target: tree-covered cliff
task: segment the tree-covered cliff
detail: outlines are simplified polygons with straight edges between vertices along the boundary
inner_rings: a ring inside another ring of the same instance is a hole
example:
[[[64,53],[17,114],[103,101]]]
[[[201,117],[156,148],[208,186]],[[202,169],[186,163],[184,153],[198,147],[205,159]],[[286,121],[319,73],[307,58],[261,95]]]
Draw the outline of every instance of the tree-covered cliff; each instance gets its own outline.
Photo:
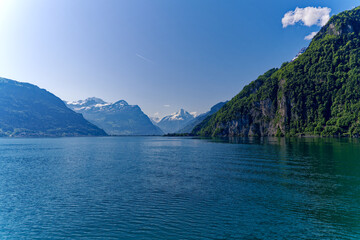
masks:
[[[314,38],[305,52],[292,62],[283,64],[280,69],[272,69],[247,86],[236,96],[215,114],[206,119],[194,129],[193,134],[209,136],[260,136],[283,135],[292,136],[302,134],[330,136],[359,136],[360,130],[360,7],[344,12],[332,17]]]

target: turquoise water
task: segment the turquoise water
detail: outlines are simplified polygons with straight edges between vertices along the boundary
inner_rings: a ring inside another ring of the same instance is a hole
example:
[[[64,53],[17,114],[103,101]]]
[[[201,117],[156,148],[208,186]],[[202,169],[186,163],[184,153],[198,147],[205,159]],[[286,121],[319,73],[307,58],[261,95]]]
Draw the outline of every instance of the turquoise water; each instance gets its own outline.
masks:
[[[18,239],[22,238],[41,239],[248,239],[360,239],[360,141],[348,139],[245,139],[214,140],[183,138],[149,137],[106,137],[102,138],[7,139],[0,139],[0,239]]]

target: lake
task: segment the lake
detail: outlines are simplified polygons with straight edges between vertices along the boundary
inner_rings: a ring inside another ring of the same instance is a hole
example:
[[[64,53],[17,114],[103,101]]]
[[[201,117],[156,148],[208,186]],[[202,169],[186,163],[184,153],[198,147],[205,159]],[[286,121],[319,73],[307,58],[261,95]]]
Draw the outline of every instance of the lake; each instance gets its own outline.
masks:
[[[314,138],[300,139],[270,138],[206,139],[159,137],[97,137],[87,138],[13,139],[0,138],[0,239],[15,239],[25,238],[38,239],[232,239],[360,239],[360,142],[355,139],[320,139]]]

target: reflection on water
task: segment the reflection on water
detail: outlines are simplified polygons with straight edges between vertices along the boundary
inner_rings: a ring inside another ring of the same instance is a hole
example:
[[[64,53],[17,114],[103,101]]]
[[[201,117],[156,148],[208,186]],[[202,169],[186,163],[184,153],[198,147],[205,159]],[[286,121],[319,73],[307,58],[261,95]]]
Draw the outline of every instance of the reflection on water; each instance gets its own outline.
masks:
[[[96,238],[153,239],[360,239],[360,145],[358,139],[312,138],[252,138],[206,139],[154,137],[110,137],[106,138],[12,139],[0,139],[0,238]]]

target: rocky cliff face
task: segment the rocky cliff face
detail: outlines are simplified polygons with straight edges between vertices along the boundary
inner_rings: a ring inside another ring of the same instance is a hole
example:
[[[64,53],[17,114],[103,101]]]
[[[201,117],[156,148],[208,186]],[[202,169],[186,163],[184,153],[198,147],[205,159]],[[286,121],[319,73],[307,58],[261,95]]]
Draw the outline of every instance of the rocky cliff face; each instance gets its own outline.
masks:
[[[258,94],[260,90],[264,85],[268,79],[278,69],[272,69],[266,73],[257,80],[246,86],[242,92],[227,103],[215,114],[210,116],[194,128],[193,133],[200,135],[225,136],[262,136],[275,135],[278,127],[282,127],[280,125],[273,122],[277,114],[278,105],[282,104],[282,100],[277,101],[275,96],[257,100],[253,99],[254,95]],[[235,108],[242,103],[244,105],[239,109]],[[220,117],[224,119],[223,121],[219,121]]]
[[[360,81],[360,7],[332,17],[314,38],[305,52],[292,62],[283,64],[280,69],[272,69],[247,86],[236,96],[215,114],[209,117],[194,128],[193,134],[197,135],[212,136],[293,136],[305,134],[329,136],[360,136],[360,130]]]

